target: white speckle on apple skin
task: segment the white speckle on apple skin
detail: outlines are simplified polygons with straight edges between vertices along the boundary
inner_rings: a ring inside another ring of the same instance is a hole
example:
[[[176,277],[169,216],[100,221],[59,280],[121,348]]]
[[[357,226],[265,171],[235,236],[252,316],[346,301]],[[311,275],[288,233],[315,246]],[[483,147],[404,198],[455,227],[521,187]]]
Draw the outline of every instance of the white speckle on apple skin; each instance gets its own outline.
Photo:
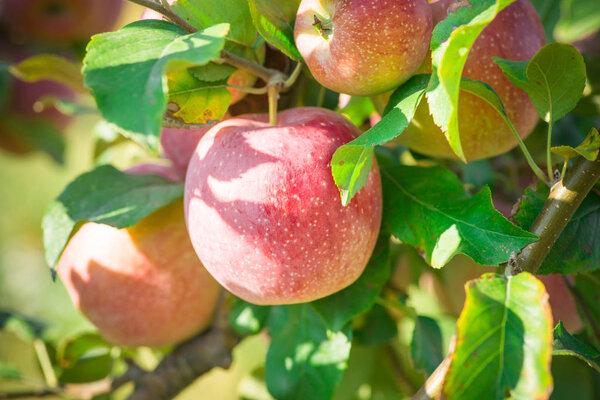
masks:
[[[347,207],[342,207],[338,190],[331,175],[330,159],[336,149],[361,133],[344,117],[332,111],[314,108],[299,108],[278,113],[279,126],[268,126],[268,117],[255,115],[237,117],[219,124],[210,130],[200,142],[190,163],[186,179],[185,206],[188,231],[197,254],[215,279],[237,296],[257,304],[287,304],[311,301],[339,291],[356,280],[364,269],[375,245],[380,225],[382,207],[379,171],[375,162],[365,186]]]

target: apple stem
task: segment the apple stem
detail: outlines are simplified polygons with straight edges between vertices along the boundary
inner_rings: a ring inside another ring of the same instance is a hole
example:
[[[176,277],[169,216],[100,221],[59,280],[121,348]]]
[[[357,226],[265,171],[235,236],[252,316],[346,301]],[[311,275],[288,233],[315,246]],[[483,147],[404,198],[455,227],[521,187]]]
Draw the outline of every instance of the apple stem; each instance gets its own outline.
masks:
[[[277,125],[277,112],[279,93],[279,88],[275,85],[271,85],[267,87],[268,93],[269,115],[269,124],[273,126]]]
[[[314,23],[312,24],[319,32],[322,37],[326,40],[328,40],[332,34],[332,27],[333,29],[332,21],[329,19],[325,19],[321,20],[317,15],[314,15]]]

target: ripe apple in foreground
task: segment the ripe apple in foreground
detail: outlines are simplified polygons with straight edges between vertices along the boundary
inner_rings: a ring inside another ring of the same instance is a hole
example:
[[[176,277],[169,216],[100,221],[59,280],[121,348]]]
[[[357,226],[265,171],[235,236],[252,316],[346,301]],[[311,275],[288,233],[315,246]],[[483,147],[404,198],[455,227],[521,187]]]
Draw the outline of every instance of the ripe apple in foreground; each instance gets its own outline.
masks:
[[[210,322],[218,300],[219,286],[202,266],[191,245],[185,226],[182,202],[177,201],[152,213],[130,228],[118,229],[107,225],[92,223],[85,223],[71,239],[60,259],[57,271],[75,304],[98,328],[100,334],[112,343],[129,346],[164,346],[186,339],[206,327]],[[131,171],[137,173],[160,173],[160,166],[140,166]],[[173,172],[164,167],[162,175],[168,179]]]
[[[507,7],[485,28],[475,42],[470,52],[462,75],[473,80],[480,80],[490,85],[497,93],[503,102],[509,117],[520,136],[524,139],[531,133],[538,121],[538,115],[532,103],[525,92],[515,87],[504,75],[501,69],[491,58],[495,56],[502,58],[519,61],[531,59],[546,42],[544,30],[539,17],[529,0],[519,0]],[[494,156],[505,152],[515,147],[517,142],[509,128],[493,107],[477,97],[468,93],[461,92],[459,100],[459,125],[461,142],[465,156],[470,161]],[[403,134],[399,136],[399,142],[418,152],[431,156],[445,158],[457,158],[448,143],[444,134],[431,118],[427,100],[423,99],[419,105],[412,122]]]
[[[380,225],[382,207],[381,186],[378,166],[374,164],[364,187],[346,207],[342,206],[339,193],[331,174],[330,161],[335,150],[361,133],[347,118],[329,110],[314,108],[297,108],[278,113],[278,126],[269,126],[267,115],[252,114],[233,118],[217,124],[201,139],[188,168],[185,190],[185,208],[188,231],[196,252],[212,276],[235,295],[255,304],[287,304],[311,301],[334,293],[353,283],[362,273],[374,248]]]
[[[432,14],[427,0],[302,0],[296,18],[294,35],[297,47],[315,79],[324,86],[335,91],[352,95],[365,96],[381,93],[396,87],[410,78],[422,63],[428,51],[432,29]]]
[[[93,34],[110,30],[114,25],[119,15],[123,0],[1,0],[0,5],[0,19],[14,32],[23,36],[43,41],[56,42],[64,42],[86,40]]]

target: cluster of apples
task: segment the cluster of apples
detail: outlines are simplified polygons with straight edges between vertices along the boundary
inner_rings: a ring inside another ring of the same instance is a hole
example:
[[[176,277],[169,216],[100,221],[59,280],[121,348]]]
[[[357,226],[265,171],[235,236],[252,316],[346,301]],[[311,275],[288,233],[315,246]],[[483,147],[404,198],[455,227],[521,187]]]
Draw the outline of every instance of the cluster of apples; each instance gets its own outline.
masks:
[[[0,63],[15,64],[37,53],[56,53],[76,60],[76,50],[88,41],[91,35],[113,28],[122,6],[122,0],[1,0],[0,5]],[[10,76],[4,69],[1,73],[4,85],[0,87],[0,129],[0,148],[15,154],[24,154],[32,152],[42,140],[33,136],[39,135],[37,123],[50,125],[58,132],[62,131],[70,121],[69,117],[52,108],[41,110],[34,110],[35,103],[43,97],[54,97],[66,100],[72,100],[76,97],[74,91],[64,85],[48,80],[33,82],[26,82]]]
[[[135,226],[122,230],[92,223],[85,224],[70,241],[59,262],[58,272],[75,302],[109,340],[119,344],[161,346],[182,340],[209,325],[221,285],[237,296],[257,304],[287,304],[311,301],[344,289],[361,275],[373,250],[380,227],[382,204],[379,171],[375,161],[364,188],[343,208],[329,167],[334,150],[358,136],[361,132],[341,115],[329,110],[304,107],[279,112],[277,126],[271,126],[266,115],[250,114],[230,118],[206,129],[182,131],[163,129],[161,140],[164,155],[172,161],[172,167],[141,166],[130,173],[158,173],[172,180],[185,180],[185,199],[152,213]],[[295,29],[296,44],[315,79],[324,86],[342,93],[365,96],[380,94],[393,89],[419,71],[427,71],[429,45],[434,24],[445,17],[452,1],[440,0],[431,4],[424,0],[303,0],[299,5]],[[516,60],[528,59],[543,45],[545,38],[541,23],[529,0],[519,0],[506,8],[478,39],[468,59],[465,76],[487,82],[499,93],[513,122],[525,137],[538,119],[526,95],[511,85],[490,57],[495,56]],[[514,141],[493,110],[477,99],[461,93],[460,116],[463,146],[469,159],[486,157],[513,147]],[[411,148],[434,156],[453,157],[442,133],[431,121],[425,102],[417,113],[417,122],[403,136]]]

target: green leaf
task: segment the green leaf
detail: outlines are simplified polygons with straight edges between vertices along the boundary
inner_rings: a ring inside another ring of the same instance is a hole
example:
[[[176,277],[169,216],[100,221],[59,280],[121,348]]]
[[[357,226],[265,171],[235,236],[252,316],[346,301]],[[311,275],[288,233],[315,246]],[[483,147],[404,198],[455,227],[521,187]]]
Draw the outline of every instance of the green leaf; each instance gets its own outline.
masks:
[[[372,167],[374,156],[374,148],[371,146],[351,145],[347,144],[338,148],[332,157],[331,164],[333,178],[340,191],[342,204],[345,206],[349,204],[354,195],[365,185]]]
[[[583,38],[594,33],[600,29],[600,2],[593,0],[562,0],[560,10],[560,18],[555,28],[554,32],[557,40],[564,42],[572,42]]]
[[[507,77],[514,85],[524,90],[532,101],[540,117],[551,124],[560,119],[575,107],[582,96],[586,80],[586,67],[582,56],[573,45],[557,43],[551,43],[542,47],[529,62],[520,62],[508,61],[495,57],[496,63],[500,66]]]
[[[167,79],[165,75],[195,65],[202,65],[219,58],[229,26],[225,24],[219,24],[189,35],[181,28],[168,22],[157,20],[145,20],[132,23],[117,31],[96,35],[88,45],[83,68],[86,86],[90,88],[102,115],[109,121],[130,132],[134,139],[154,150],[158,149],[158,141],[163,115],[166,109]]]
[[[123,228],[134,225],[147,215],[183,196],[183,188],[181,184],[168,181],[161,177],[154,175],[137,175],[124,173],[110,166],[101,166],[89,172],[82,174],[67,186],[58,198],[49,206],[42,220],[43,236],[47,263],[53,271],[74,229],[78,223],[85,221],[107,224],[119,228]]]
[[[379,345],[387,342],[397,337],[398,333],[397,324],[395,320],[391,317],[385,307],[376,304],[366,313],[364,321],[358,328],[355,328],[354,333],[355,341],[362,345],[373,346]]]
[[[551,273],[571,274],[592,271],[600,269],[600,247],[597,242],[598,238],[597,234],[600,230],[600,196],[592,191],[584,200],[567,225],[537,272],[543,275]],[[513,218],[523,229],[529,229],[542,208],[549,194],[549,188],[544,184],[539,183],[537,188],[527,188],[520,202],[519,209]]]
[[[600,340],[596,336],[596,327],[600,326],[600,272],[597,271],[593,273],[579,274],[575,275],[575,289],[580,297],[581,307],[578,303],[577,307],[582,320],[586,326],[588,339],[592,340],[596,348],[600,348]],[[582,311],[582,306],[585,310],[585,312]]]
[[[276,3],[270,0],[248,0],[253,23],[256,28],[266,41],[278,49],[292,59],[297,61],[302,59],[302,58],[295,44],[294,37],[294,27],[286,17],[282,9],[276,6]]]
[[[523,273],[509,278],[496,274],[485,274],[481,278],[467,283],[466,288],[467,296],[464,308],[457,323],[457,343],[446,378],[443,391],[448,400],[457,399],[465,400],[474,399],[502,399],[509,398],[536,399],[548,398],[552,388],[552,378],[550,371],[552,336],[552,317],[547,294],[542,283],[529,273]]]
[[[389,235],[382,235],[367,266],[357,281],[348,287],[334,294],[311,303],[313,307],[324,319],[329,327],[336,331],[340,330],[351,320],[356,316],[368,311],[373,305],[383,286],[389,277],[391,270],[391,266],[389,260]]]
[[[231,27],[227,40],[249,47],[253,46],[257,39],[257,31],[253,25],[247,0],[221,0],[217,1],[195,0],[177,0],[172,6],[172,10],[182,17],[197,29],[201,30],[220,23],[229,23]]]
[[[287,306],[276,306],[272,308],[268,323],[271,342],[267,355],[266,364],[266,379],[267,387],[272,396],[280,400],[297,399],[325,400],[331,398],[346,368],[351,346],[352,331],[349,324],[340,330],[332,330],[310,304],[299,304]]]
[[[442,346],[442,332],[436,320],[425,316],[417,316],[411,343],[411,356],[415,367],[420,370],[424,371],[427,375],[431,375],[444,358]]]
[[[59,377],[60,383],[84,383],[97,381],[108,376],[111,371],[113,363],[112,357],[110,353],[112,347],[97,334],[86,333],[70,339],[59,347],[57,351],[57,358],[59,363],[63,369]]]
[[[333,155],[331,163],[334,180],[340,190],[343,206],[347,205],[355,195],[365,184],[373,162],[373,146],[385,143],[401,134],[411,121],[430,79],[430,75],[417,75],[396,90],[392,95],[381,120],[373,127],[349,143],[339,147]]]
[[[433,78],[432,90],[426,94],[435,123],[445,132],[451,147],[460,159],[466,161],[460,141],[458,122],[458,103],[462,72],[471,48],[480,33],[495,17],[503,9],[515,0],[483,0],[472,3],[469,7],[462,7],[456,12],[451,14],[434,28],[431,41]]]
[[[65,139],[61,131],[51,122],[43,119],[33,118],[23,118],[14,114],[2,116],[0,123],[3,131],[4,140],[9,140],[9,143],[15,143],[18,148],[31,149],[43,151],[55,161],[62,165],[64,161]]]
[[[87,92],[84,86],[83,77],[80,66],[62,57],[52,54],[38,54],[10,67],[9,70],[13,75],[22,80],[28,82],[35,82],[41,80],[50,80],[62,83],[72,88],[73,90],[81,92]]]
[[[459,253],[465,254],[478,263],[484,265],[497,265],[508,260],[511,252],[519,250],[536,239],[536,236],[512,224],[497,211],[493,207],[489,188],[485,188],[471,196],[464,190],[461,183],[454,174],[442,167],[427,167],[397,166],[382,170],[382,176],[384,211],[383,221],[398,239],[423,251],[428,262],[436,268],[441,268]],[[431,186],[432,181],[436,183],[435,191]]]
[[[178,105],[178,111],[172,113],[173,116],[180,119],[186,123],[204,125],[210,125],[222,119],[228,109],[231,102],[232,96],[225,86],[226,82],[202,82],[197,79],[187,70],[183,70],[170,74],[168,81],[169,91],[169,101]]]
[[[597,129],[592,128],[582,143],[575,148],[568,146],[556,146],[551,148],[552,152],[561,156],[566,159],[574,158],[580,155],[590,161],[594,161],[598,156],[600,149],[600,135]]]
[[[22,377],[21,376],[20,372],[17,367],[11,364],[0,361],[0,380],[4,379],[11,380],[18,380]]]
[[[576,336],[571,335],[564,327],[561,320],[554,330],[553,355],[563,355],[574,356],[586,362],[591,367],[600,373],[600,352],[590,344]]]
[[[236,332],[240,335],[246,335],[257,334],[263,329],[270,311],[270,306],[261,306],[246,302],[236,297],[235,296],[229,316],[229,321]]]

